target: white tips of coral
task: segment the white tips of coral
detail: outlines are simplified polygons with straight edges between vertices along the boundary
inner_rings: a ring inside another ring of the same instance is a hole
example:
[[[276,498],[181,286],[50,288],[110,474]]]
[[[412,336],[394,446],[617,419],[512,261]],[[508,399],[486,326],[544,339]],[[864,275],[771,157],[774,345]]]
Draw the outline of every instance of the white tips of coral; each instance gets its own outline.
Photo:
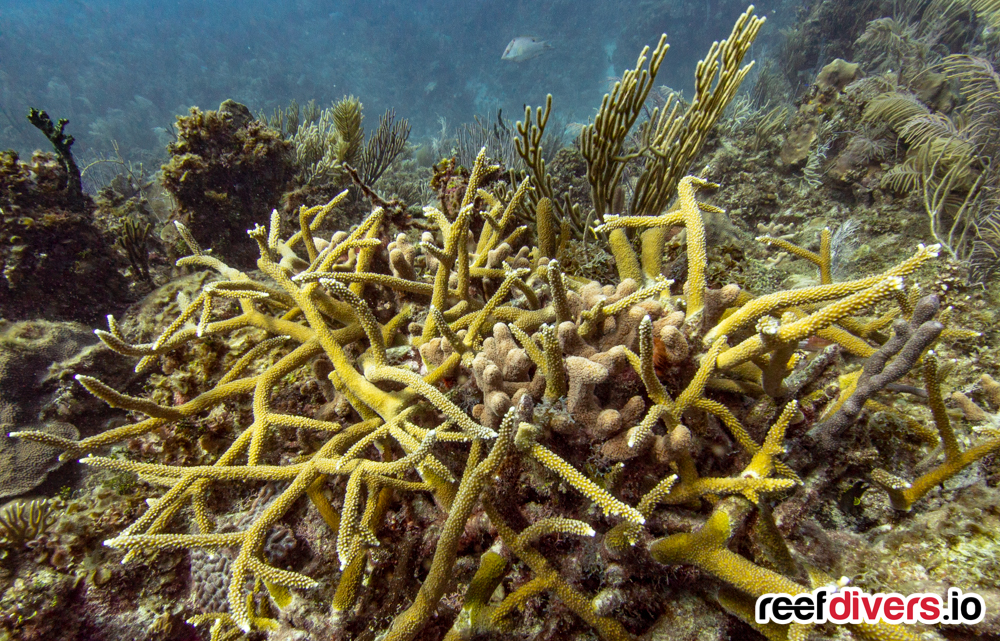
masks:
[[[929,246],[925,246],[922,242],[918,246],[918,253],[924,253],[930,257],[938,258],[942,245],[940,244],[933,244]]]
[[[177,229],[178,233],[184,241],[187,244],[193,255],[204,255],[206,252],[202,250],[188,228],[184,224],[179,221],[174,221],[175,228]]]
[[[542,519],[523,530],[518,537],[518,545],[530,545],[542,536],[554,534],[568,534],[587,537],[594,537],[597,533],[590,525],[582,521],[560,517],[551,517]]]
[[[113,538],[102,541],[104,546],[117,549],[123,547],[123,536]],[[122,565],[126,563],[126,560],[124,557],[121,561]]]

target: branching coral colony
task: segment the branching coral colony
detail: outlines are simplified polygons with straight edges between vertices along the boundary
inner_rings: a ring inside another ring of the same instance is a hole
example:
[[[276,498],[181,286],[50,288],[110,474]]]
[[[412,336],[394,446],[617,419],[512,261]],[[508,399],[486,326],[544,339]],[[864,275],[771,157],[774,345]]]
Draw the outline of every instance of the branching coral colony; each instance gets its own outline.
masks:
[[[525,246],[530,229],[516,224],[531,178],[504,200],[480,187],[491,168],[479,154],[454,220],[429,206],[424,212],[437,229],[415,246],[403,235],[387,238],[385,212],[377,208],[357,227],[326,242],[313,234],[347,192],[324,206],[300,210],[300,230],[283,241],[277,215],[249,232],[259,247],[258,267],[267,280],[257,280],[201,251],[186,233],[192,251],[178,264],[219,273],[152,344],[131,344],[109,316],[109,330],[96,333],[113,350],[139,359],[140,373],[189,341],[248,332],[259,339],[210,390],[172,408],[117,392],[93,377],[78,377],[83,386],[108,403],[149,418],[74,442],[33,431],[16,435],[49,444],[89,465],[134,474],[165,490],[134,523],[106,544],[126,551],[125,563],[162,549],[229,550],[228,607],[193,617],[192,623],[212,623],[212,639],[236,638],[244,631],[306,626],[319,638],[357,635],[370,625],[385,640],[508,632],[540,618],[571,632],[586,624],[604,639],[631,639],[665,614],[664,576],[674,564],[693,566],[726,584],[717,601],[741,618],[754,597],[771,591],[804,592],[831,579],[791,555],[771,516],[771,506],[803,481],[783,457],[790,428],[800,435],[817,410],[808,389],[830,363],[829,349],[807,359],[797,346],[814,335],[867,362],[862,373],[846,377],[816,439],[833,438],[889,385],[914,369],[923,374],[946,458],[943,464],[912,484],[880,470],[897,507],[906,509],[943,479],[1000,446],[1000,438],[961,451],[943,408],[934,361],[923,354],[941,335],[933,296],[917,300],[907,279],[939,249],[922,246],[886,273],[848,282],[831,282],[829,241],[816,253],[764,238],[818,265],[822,284],[756,298],[733,285],[711,290],[705,281],[706,256],[699,190],[714,186],[692,175],[679,179],[677,206],[655,216],[603,216],[603,230],[686,228],[688,269],[682,297],[670,296],[667,281],[645,268],[663,256],[663,234],[642,234],[642,270],[610,287],[564,274],[544,198],[536,207],[538,251]],[[111,445],[248,398],[253,418],[211,466],[171,466],[97,455]],[[296,571],[270,564],[264,548],[273,529],[309,520],[317,539],[334,540],[337,564]],[[298,370],[328,373],[342,409],[336,417],[291,415],[274,409],[274,398]],[[240,527],[216,528],[234,488],[266,485],[278,488],[277,496]],[[860,624],[852,633],[868,640],[913,638],[903,627]],[[321,599],[333,603],[322,617],[283,615]],[[804,638],[808,628],[769,626],[760,630],[771,638]],[[729,549],[736,537],[752,538],[753,560]],[[222,299],[236,299],[240,313],[219,318]],[[309,435],[292,446],[275,437],[290,430]],[[700,447],[714,440],[725,457],[706,455]],[[859,316],[879,304],[885,313],[872,321]],[[895,320],[895,339],[879,332]],[[617,254],[635,251],[620,241]]]

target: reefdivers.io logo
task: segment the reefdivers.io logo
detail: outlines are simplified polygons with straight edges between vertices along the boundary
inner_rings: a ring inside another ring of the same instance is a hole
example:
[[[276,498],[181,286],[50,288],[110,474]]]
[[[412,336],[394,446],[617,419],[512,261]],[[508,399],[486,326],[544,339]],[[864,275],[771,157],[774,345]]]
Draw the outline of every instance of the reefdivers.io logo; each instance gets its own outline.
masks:
[[[923,593],[904,595],[897,593],[885,593],[867,594],[856,588],[827,585],[807,593],[792,595],[785,593],[769,593],[758,598],[755,607],[755,619],[758,624],[772,622],[780,624],[794,623],[875,624],[880,620],[892,624],[976,624],[985,617],[985,602],[979,594],[964,593],[958,588],[949,588],[946,601],[939,594]]]

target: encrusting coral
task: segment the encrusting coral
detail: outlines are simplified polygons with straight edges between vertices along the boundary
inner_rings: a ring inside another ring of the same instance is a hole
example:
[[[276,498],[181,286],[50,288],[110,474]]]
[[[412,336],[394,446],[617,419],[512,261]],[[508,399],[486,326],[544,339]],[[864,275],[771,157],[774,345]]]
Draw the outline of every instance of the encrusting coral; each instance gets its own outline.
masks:
[[[53,446],[88,465],[137,476],[163,493],[107,545],[126,551],[123,562],[135,562],[158,550],[227,550],[229,578],[225,606],[190,619],[212,625],[212,639],[236,638],[241,631],[306,629],[319,638],[352,638],[365,628],[387,640],[513,632],[541,608],[555,630],[592,628],[602,639],[632,639],[669,614],[650,586],[680,565],[693,566],[732,588],[720,601],[739,616],[747,600],[769,591],[805,592],[830,580],[791,551],[771,516],[771,506],[803,484],[803,469],[783,459],[815,419],[831,357],[801,351],[802,342],[819,336],[859,359],[923,374],[946,460],[942,468],[907,489],[890,480],[895,506],[905,510],[939,482],[994,447],[993,441],[961,451],[943,413],[937,372],[925,349],[938,341],[907,342],[937,310],[933,301],[916,303],[910,278],[939,251],[922,245],[910,257],[876,277],[833,283],[829,241],[814,253],[776,239],[761,239],[817,264],[822,284],[756,298],[736,287],[709,287],[703,213],[718,210],[698,197],[715,185],[693,175],[677,179],[678,206],[631,216],[607,214],[597,232],[617,231],[622,282],[606,286],[563,272],[550,215],[538,215],[534,231],[517,222],[533,177],[502,197],[482,187],[492,171],[482,150],[451,215],[425,207],[430,227],[419,244],[389,231],[386,210],[376,207],[358,226],[325,239],[315,233],[347,192],[323,206],[300,209],[298,230],[285,237],[278,214],[248,232],[259,250],[258,277],[205,253],[184,226],[178,228],[193,252],[177,264],[218,274],[151,343],[130,343],[114,318],[97,335],[114,351],[137,359],[140,373],[189,343],[249,334],[255,341],[210,388],[170,406],[116,391],[96,378],[79,376],[77,381],[108,404],[148,418],[78,440],[30,430],[12,435]],[[248,401],[252,416],[208,465],[169,465],[104,455],[106,447]],[[688,268],[680,296],[662,276],[663,235],[643,235],[637,257],[625,230],[684,228]],[[280,410],[282,391],[303,371],[322,373],[334,399],[312,416]],[[312,537],[314,562],[297,570],[279,566],[265,551],[274,531],[293,526]],[[230,498],[265,484],[275,487],[275,497],[239,524],[220,529]],[[870,402],[890,386],[869,385],[867,373],[845,379],[830,414]],[[868,639],[912,639],[906,627],[855,625],[854,635]],[[753,560],[728,548],[749,517],[755,516]],[[321,597],[331,603],[329,616],[309,618],[305,603]],[[773,638],[805,638],[803,626],[764,629]],[[877,332],[898,317],[895,340]],[[532,230],[540,240],[536,251],[526,248]],[[746,13],[737,25],[759,28]]]

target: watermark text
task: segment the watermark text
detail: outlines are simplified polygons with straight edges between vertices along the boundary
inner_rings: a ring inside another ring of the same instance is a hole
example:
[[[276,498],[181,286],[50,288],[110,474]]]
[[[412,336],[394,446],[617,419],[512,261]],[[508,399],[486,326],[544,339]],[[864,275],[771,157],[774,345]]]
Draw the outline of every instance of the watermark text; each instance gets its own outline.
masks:
[[[880,620],[892,624],[976,624],[985,617],[985,602],[979,594],[965,593],[957,588],[949,588],[946,597],[931,593],[920,593],[905,595],[897,593],[884,593],[868,594],[858,588],[829,585],[818,588],[810,593],[795,594],[773,593],[763,595],[756,600],[755,619],[760,624],[771,622],[782,624],[794,622],[802,624],[821,623],[847,624],[876,623]]]

